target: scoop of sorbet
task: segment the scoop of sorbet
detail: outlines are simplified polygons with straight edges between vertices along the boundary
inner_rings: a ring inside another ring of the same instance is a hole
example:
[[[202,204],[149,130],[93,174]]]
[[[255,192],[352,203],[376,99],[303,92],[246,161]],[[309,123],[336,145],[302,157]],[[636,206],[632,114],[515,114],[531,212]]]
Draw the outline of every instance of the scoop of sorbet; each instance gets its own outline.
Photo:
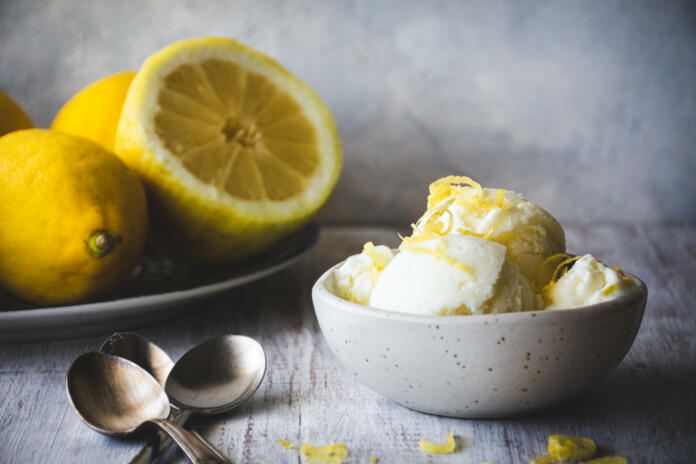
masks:
[[[428,238],[421,236],[404,240],[399,252],[378,277],[369,301],[370,306],[386,310],[425,315],[461,315],[497,313],[537,309],[539,302],[526,279],[522,276],[517,266],[506,257],[506,248],[500,244],[476,237],[451,235]]]
[[[594,304],[616,298],[638,287],[635,280],[618,269],[609,267],[589,254],[577,258],[571,268],[557,280],[552,282],[543,288],[542,292],[546,305],[546,309],[561,309],[579,307]]]
[[[565,252],[565,238],[563,229],[555,218],[544,209],[520,195],[509,190],[485,188],[468,177],[450,176],[437,180],[431,184],[428,199],[428,209],[414,227],[414,235],[432,232],[447,235],[475,235],[505,245],[510,259],[528,279],[533,279],[540,264],[550,256]]]

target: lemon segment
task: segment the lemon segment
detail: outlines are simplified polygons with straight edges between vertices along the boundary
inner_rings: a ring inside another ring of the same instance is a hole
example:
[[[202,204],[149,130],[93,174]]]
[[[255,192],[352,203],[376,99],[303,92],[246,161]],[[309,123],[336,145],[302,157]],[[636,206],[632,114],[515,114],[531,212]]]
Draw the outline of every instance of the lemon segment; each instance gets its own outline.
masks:
[[[288,95],[273,85],[261,74],[250,72],[235,64],[218,60],[207,60],[197,65],[183,65],[164,78],[164,89],[158,97],[159,110],[155,114],[155,130],[167,149],[199,180],[240,199],[281,201],[299,194],[306,188],[308,179],[314,174],[319,163],[319,155],[315,147],[317,140],[316,130],[302,113],[302,108]],[[251,89],[248,97],[244,94],[247,87]]]
[[[65,133],[84,137],[98,143],[113,152],[115,145],[115,136],[122,107],[131,82],[135,75],[135,71],[125,71],[104,78],[89,85],[74,95],[58,112],[51,125],[51,129]]]
[[[328,198],[337,180],[341,164],[341,150],[336,127],[330,112],[311,88],[270,58],[231,39],[204,38],[180,41],[148,57],[134,79],[124,104],[117,133],[116,152],[144,180],[152,205],[152,222],[155,241],[177,257],[203,264],[219,264],[243,258],[259,251],[308,222]]]

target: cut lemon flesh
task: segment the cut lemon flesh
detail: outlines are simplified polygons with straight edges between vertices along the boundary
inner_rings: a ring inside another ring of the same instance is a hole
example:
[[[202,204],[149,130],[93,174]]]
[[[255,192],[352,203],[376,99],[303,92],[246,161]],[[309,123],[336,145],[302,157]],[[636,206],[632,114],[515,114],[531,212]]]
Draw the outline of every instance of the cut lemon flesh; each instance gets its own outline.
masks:
[[[158,221],[181,236],[179,242],[197,246],[198,255],[238,258],[255,252],[307,222],[325,202],[337,181],[341,162],[340,143],[331,113],[308,86],[268,57],[230,39],[205,38],[187,40],[173,44],[147,59],[134,79],[124,105],[117,135],[116,153],[140,175],[148,188]]]
[[[319,163],[317,130],[303,113],[302,108],[292,97],[259,73],[248,71],[236,64],[218,59],[209,59],[196,64],[182,65],[167,75],[158,99],[158,110],[155,114],[155,126],[157,134],[167,148],[197,179],[240,199],[282,201],[297,195],[306,188]]]

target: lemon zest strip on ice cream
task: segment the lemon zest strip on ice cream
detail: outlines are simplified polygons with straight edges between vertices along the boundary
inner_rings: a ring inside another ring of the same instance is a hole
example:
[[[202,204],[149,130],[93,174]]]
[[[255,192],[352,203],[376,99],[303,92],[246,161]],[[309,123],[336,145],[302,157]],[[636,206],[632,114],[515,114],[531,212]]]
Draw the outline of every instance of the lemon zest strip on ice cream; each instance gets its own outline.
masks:
[[[470,275],[474,275],[472,269],[464,263],[453,258],[444,252],[446,244],[439,234],[434,232],[427,232],[420,235],[408,237],[404,238],[399,248],[400,251],[407,251],[415,253],[423,253],[428,254],[439,260],[443,261],[449,265],[465,272]],[[435,249],[420,246],[416,246],[416,244],[433,239],[437,239]]]
[[[388,264],[387,260],[383,257],[379,255],[375,249],[373,242],[366,242],[363,247],[363,253],[369,257],[373,262],[377,270],[381,271]]]
[[[449,454],[455,451],[455,440],[452,432],[448,434],[446,444],[433,444],[428,442],[425,438],[421,438],[419,445],[420,449],[427,453],[432,454]]]
[[[427,202],[428,209],[449,198],[451,198],[462,192],[472,189],[479,192],[482,192],[482,186],[467,176],[447,176],[437,180],[430,184],[429,189],[429,194]]]
[[[607,296],[608,296],[617,291],[619,289],[618,288],[617,284],[612,284],[610,285],[602,291],[602,295]]]

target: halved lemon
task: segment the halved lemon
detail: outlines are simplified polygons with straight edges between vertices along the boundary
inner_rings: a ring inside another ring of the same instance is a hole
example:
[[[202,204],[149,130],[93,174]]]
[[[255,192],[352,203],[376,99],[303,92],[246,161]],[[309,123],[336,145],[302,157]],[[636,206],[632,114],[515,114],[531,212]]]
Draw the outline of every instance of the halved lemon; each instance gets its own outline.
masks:
[[[312,89],[272,59],[233,40],[224,38],[199,38],[175,43],[149,57],[134,78],[123,106],[116,139],[116,152],[144,181],[149,193],[152,228],[158,242],[177,255],[197,263],[218,264],[252,255],[308,222],[328,198],[337,180],[341,164],[340,142],[331,113]]]

